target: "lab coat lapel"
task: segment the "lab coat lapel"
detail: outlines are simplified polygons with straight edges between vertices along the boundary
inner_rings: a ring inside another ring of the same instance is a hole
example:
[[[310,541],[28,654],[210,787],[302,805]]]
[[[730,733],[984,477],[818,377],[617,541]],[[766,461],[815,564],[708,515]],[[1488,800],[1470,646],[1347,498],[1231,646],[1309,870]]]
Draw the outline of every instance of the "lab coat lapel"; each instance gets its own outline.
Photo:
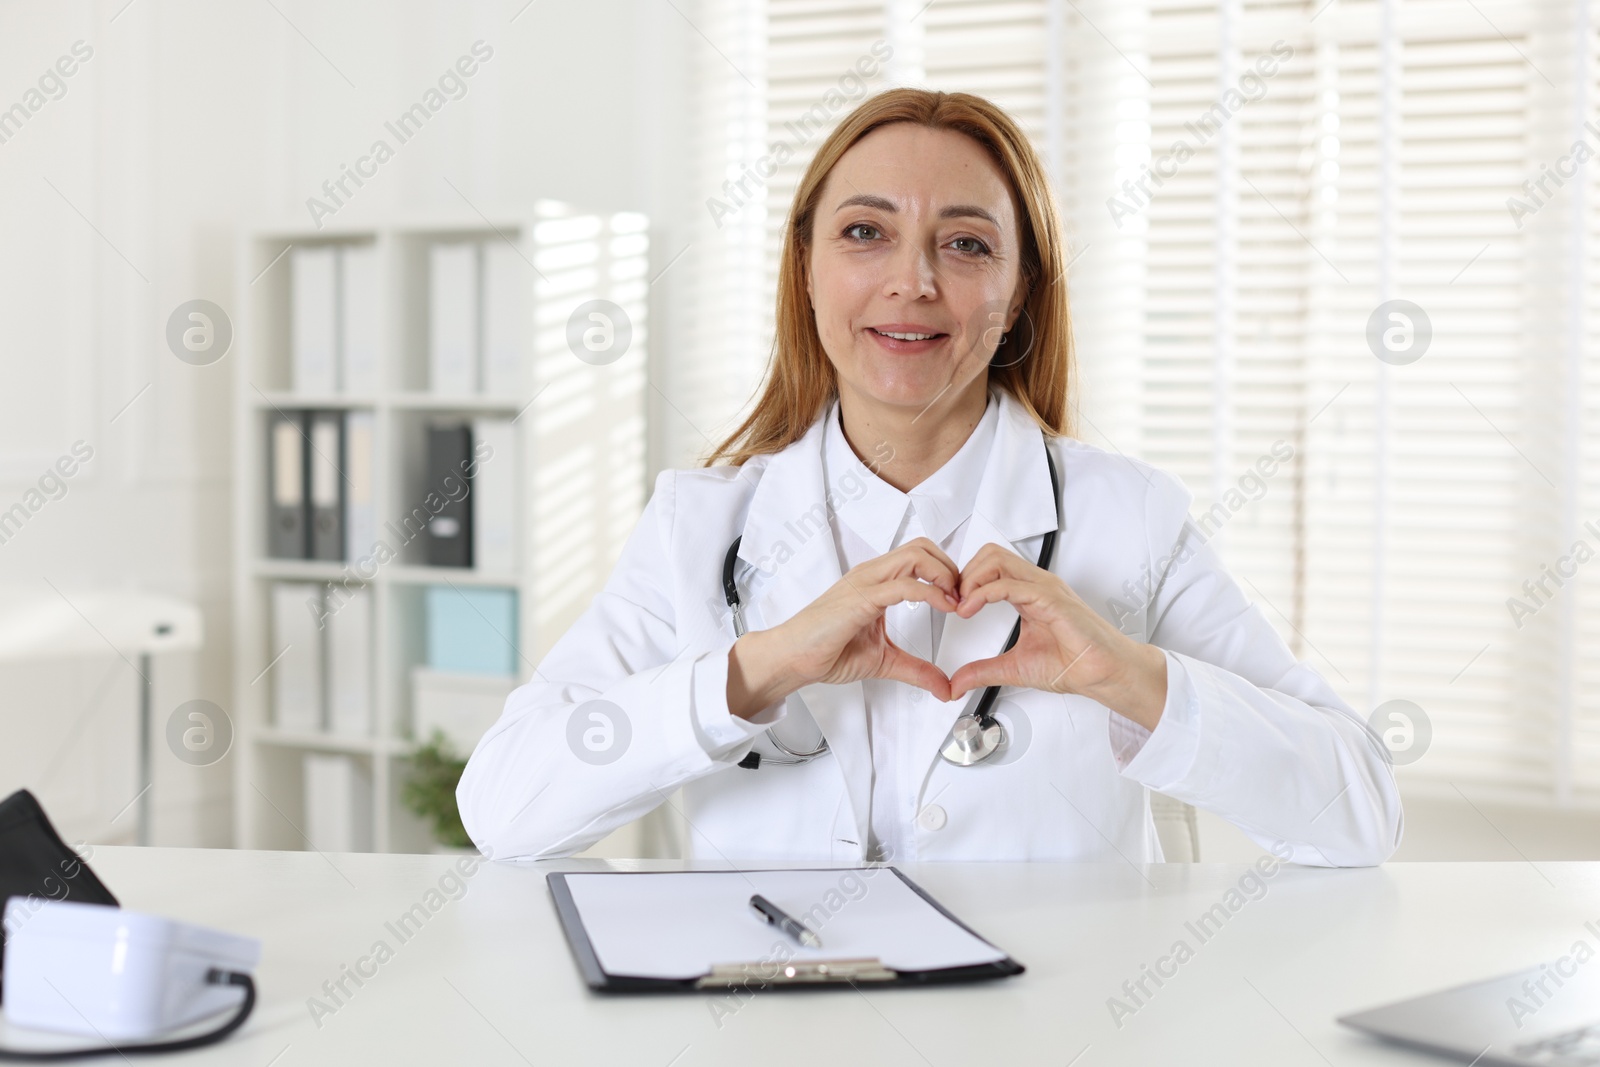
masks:
[[[983,546],[992,542],[1032,563],[1037,561],[1037,547],[1025,552],[1025,542],[1058,527],[1058,506],[1052,495],[1043,434],[1037,423],[1003,388],[1001,418],[965,534],[953,560],[962,571]],[[1003,601],[986,605],[969,619],[952,613],[945,616],[935,665],[949,677],[966,663],[999,655],[1019,615],[1013,606]],[[917,758],[932,767],[956,719],[966,710],[975,708],[984,691],[979,688],[952,702],[929,704],[927,714],[918,718],[913,741]]]
[[[771,628],[793,617],[838,581],[843,574],[828,514],[822,456],[824,421],[820,416],[802,438],[771,457],[752,497],[737,555],[755,568],[751,580],[752,628]],[[866,847],[872,772],[863,687],[860,683],[806,685],[796,692],[827,741],[846,783],[860,845]],[[793,743],[808,744],[810,736],[802,730]]]

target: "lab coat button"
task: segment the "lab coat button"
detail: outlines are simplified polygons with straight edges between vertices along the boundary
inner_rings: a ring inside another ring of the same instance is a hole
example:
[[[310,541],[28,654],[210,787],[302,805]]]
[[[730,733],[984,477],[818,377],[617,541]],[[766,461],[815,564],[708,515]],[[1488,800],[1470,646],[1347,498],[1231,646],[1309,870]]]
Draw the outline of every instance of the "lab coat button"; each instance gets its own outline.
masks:
[[[921,810],[918,816],[918,823],[924,829],[930,831],[938,831],[946,825],[947,819],[947,814],[944,808],[936,804],[930,804]]]

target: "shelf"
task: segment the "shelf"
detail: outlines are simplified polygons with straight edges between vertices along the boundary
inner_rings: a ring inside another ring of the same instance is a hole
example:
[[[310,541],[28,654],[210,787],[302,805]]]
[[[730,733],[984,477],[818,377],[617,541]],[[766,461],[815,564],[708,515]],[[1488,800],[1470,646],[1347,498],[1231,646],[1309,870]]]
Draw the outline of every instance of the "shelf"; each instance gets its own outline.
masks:
[[[344,561],[322,561],[286,559],[258,559],[253,567],[257,578],[300,581],[344,581],[352,579],[362,581],[359,575],[349,569]]]
[[[529,403],[527,399],[464,394],[456,396],[413,393],[396,393],[391,396],[390,402],[395,409],[423,411],[461,411],[518,413]]]
[[[347,394],[300,394],[282,390],[260,391],[252,389],[251,396],[256,407],[271,410],[372,408],[376,406],[376,399],[368,395]]]
[[[307,749],[369,755],[408,755],[415,745],[410,740],[386,737],[364,737],[319,733],[292,732],[268,728],[256,731],[253,738],[256,742],[283,748]]]
[[[479,587],[518,587],[521,583],[521,576],[507,573],[481,572],[468,568],[442,567],[410,565],[395,565],[386,568],[379,573],[387,576],[389,580],[404,584],[452,584]]]
[[[375,577],[366,580],[346,562],[267,559],[256,561],[253,569],[256,577],[267,580],[356,582],[362,584],[374,584],[387,581],[407,585],[453,584],[477,587],[519,587],[524,579],[520,574],[501,572],[483,572],[465,568],[394,564],[380,567]]]
[[[325,409],[370,409],[386,405],[398,410],[429,411],[463,411],[517,414],[529,404],[528,398],[464,394],[458,395],[440,395],[400,391],[381,398],[363,394],[301,394],[284,390],[257,391],[252,389],[251,396],[254,406],[264,410]]]

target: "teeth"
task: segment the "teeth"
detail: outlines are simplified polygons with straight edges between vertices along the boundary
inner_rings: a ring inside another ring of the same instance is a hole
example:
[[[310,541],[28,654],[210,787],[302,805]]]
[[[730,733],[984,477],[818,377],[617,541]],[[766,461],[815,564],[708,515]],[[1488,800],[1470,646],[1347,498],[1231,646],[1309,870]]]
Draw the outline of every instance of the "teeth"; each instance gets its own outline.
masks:
[[[900,333],[878,330],[880,334],[897,339],[910,341],[930,339],[938,335],[935,334],[905,333]]]

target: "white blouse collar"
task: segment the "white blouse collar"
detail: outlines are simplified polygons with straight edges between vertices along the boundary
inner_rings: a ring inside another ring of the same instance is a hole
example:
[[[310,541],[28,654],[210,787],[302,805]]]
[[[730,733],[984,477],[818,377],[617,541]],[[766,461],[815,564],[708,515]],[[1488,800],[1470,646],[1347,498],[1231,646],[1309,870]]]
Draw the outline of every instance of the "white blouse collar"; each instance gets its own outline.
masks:
[[[838,397],[831,401],[825,414],[824,465],[828,501],[840,520],[866,541],[879,556],[888,551],[906,516],[907,506],[913,506],[928,538],[940,543],[972,513],[999,422],[1001,401],[992,385],[982,418],[962,446],[943,466],[906,494],[876,475],[872,467],[889,458],[888,445],[867,446],[867,463],[856,455],[840,426]]]

